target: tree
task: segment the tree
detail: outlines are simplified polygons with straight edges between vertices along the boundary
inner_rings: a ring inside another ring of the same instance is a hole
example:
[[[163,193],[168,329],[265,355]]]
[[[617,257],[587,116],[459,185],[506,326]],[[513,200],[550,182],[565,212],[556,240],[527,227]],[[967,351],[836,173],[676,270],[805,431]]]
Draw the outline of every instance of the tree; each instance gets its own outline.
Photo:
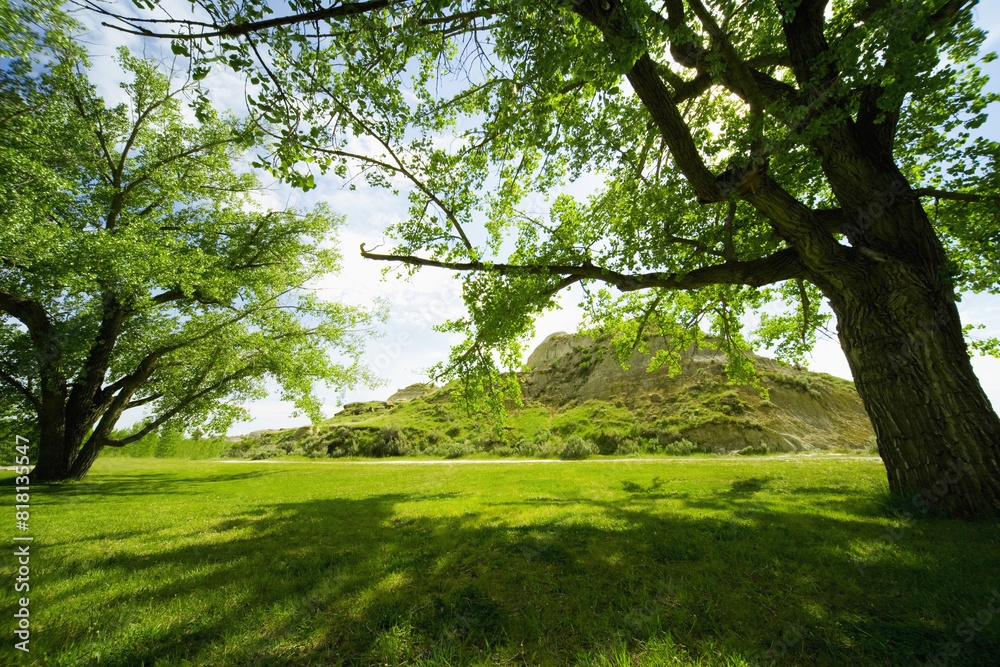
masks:
[[[257,138],[256,123],[219,115],[203,98],[193,98],[199,123],[187,123],[183,103],[195,82],[178,82],[160,72],[156,65],[120,51],[120,63],[131,80],[122,86],[128,101],[108,109],[79,70],[81,53],[58,48],[42,68],[12,67],[0,76],[0,395],[6,424],[11,412],[38,437],[38,460],[31,476],[38,481],[83,478],[104,446],[123,447],[162,427],[188,428],[205,423],[217,433],[247,413],[238,402],[263,397],[268,377],[280,383],[283,396],[316,421],[322,413],[313,385],[348,386],[369,376],[358,361],[364,332],[374,317],[368,312],[321,301],[306,288],[311,281],[336,269],[340,257],[328,244],[341,219],[323,206],[309,212],[262,210],[254,201],[260,189],[256,176],[234,170]],[[146,420],[127,437],[116,437],[114,429],[124,412],[144,406]]]
[[[968,517],[1000,511],[1000,422],[974,375],[955,302],[961,289],[997,291],[998,144],[974,135],[995,96],[986,94],[976,60],[985,34],[974,27],[970,0],[714,0],[560,0],[542,3],[524,0],[369,0],[322,5],[306,0],[280,6],[257,0],[237,4],[198,0],[199,15],[186,19],[108,14],[117,29],[173,40],[174,51],[248,73],[253,105],[285,128],[275,138],[270,168],[300,184],[304,159],[345,176],[349,165],[360,166],[372,184],[395,188],[410,181],[411,218],[391,229],[400,245],[385,254],[361,250],[367,258],[472,272],[465,282],[470,318],[444,325],[470,334],[454,352],[449,369],[465,373],[485,367],[484,383],[497,378],[494,359],[517,360],[516,342],[559,291],[576,282],[587,285],[591,318],[615,332],[623,349],[643,345],[644,333],[655,329],[683,345],[700,336],[696,323],[704,322],[725,342],[731,379],[749,379],[740,319],[771,302],[786,303],[786,313],[765,315],[755,338],[797,359],[814,343],[824,299],[835,313],[840,341],[875,429],[893,493],[930,497],[934,509]],[[590,196],[574,198],[555,189],[587,173],[601,174],[604,185]],[[536,193],[557,193],[542,216]],[[359,150],[359,135],[375,149]]]

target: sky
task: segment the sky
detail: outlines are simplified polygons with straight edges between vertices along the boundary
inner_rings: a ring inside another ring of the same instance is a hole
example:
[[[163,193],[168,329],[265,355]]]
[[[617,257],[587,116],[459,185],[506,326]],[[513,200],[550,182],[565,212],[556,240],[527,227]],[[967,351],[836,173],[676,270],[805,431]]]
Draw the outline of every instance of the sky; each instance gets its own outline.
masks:
[[[364,359],[385,382],[381,387],[354,387],[343,392],[321,391],[326,415],[334,414],[344,402],[385,399],[397,390],[414,383],[431,381],[427,369],[448,358],[450,348],[461,340],[459,336],[434,331],[433,326],[465,314],[459,274],[425,267],[409,278],[397,268],[384,275],[385,263],[362,259],[358,248],[363,242],[369,250],[385,241],[383,230],[407,217],[406,197],[394,198],[389,192],[361,187],[351,192],[339,179],[317,177],[318,188],[306,193],[271,184],[264,199],[269,206],[308,208],[323,200],[347,219],[338,237],[343,259],[341,273],[323,280],[315,286],[322,298],[367,308],[378,302],[386,303],[390,313],[381,337],[370,340]],[[79,14],[80,18],[91,30],[81,38],[92,54],[93,80],[108,103],[119,100],[122,93],[117,84],[121,77],[112,59],[116,45],[124,45],[151,58],[170,60],[169,44],[162,42],[152,44],[102,28],[93,15]],[[308,423],[307,417],[293,415],[293,405],[278,400],[275,385],[272,397],[246,405],[253,419],[232,426],[230,436],[264,429],[287,428]],[[583,314],[577,305],[582,295],[578,287],[562,293],[558,308],[537,319],[534,338],[525,346],[525,358],[544,339],[553,332],[578,330]],[[1000,336],[1000,296],[964,294],[959,307],[963,323],[987,326],[976,334],[985,337]],[[818,342],[807,364],[809,369],[851,379],[850,369],[835,336]],[[234,75],[215,71],[207,81],[217,106],[244,109],[244,83]],[[994,407],[1000,410],[1000,359],[973,357],[973,367]],[[1000,50],[1000,3],[982,2],[975,10],[977,23],[989,33],[983,52]],[[1000,141],[1000,105],[993,104],[991,119],[979,129],[984,135]],[[982,68],[991,75],[990,89],[1000,93],[1000,62],[993,62]],[[767,356],[767,350],[756,351]]]

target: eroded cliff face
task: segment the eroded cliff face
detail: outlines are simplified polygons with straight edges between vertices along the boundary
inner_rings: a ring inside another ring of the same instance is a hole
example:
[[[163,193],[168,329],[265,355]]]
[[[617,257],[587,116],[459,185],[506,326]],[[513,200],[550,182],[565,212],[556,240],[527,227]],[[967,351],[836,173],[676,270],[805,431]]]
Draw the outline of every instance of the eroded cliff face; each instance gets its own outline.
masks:
[[[613,358],[610,346],[587,336],[559,332],[548,337],[529,357],[527,365],[531,370],[519,375],[524,399],[555,408],[594,400],[618,402],[636,414],[640,421],[674,428],[682,438],[717,451],[733,451],[749,447],[778,451],[864,447],[873,435],[870,421],[850,381],[782,365],[771,359],[750,355],[769,397],[764,399],[760,388],[728,384],[725,355],[714,349],[686,349],[681,356],[681,373],[672,376],[666,367],[648,373],[650,355],[635,352],[625,368]],[[666,341],[652,341],[652,353],[666,345]]]

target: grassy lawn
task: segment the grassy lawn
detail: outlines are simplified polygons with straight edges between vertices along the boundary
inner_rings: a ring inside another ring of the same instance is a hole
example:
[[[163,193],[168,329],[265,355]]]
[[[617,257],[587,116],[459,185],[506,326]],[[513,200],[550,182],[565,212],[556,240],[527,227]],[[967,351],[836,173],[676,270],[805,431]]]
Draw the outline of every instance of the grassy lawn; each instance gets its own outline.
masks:
[[[994,665],[1000,653],[1000,525],[925,518],[912,520],[886,502],[884,471],[878,459],[697,459],[656,461],[443,465],[188,462],[157,459],[101,459],[84,483],[31,487],[31,653],[17,656],[8,632],[0,663],[51,665],[565,665]],[[11,472],[2,472],[3,495],[14,505]],[[13,584],[2,590],[4,610],[14,609]],[[3,567],[8,572],[15,561],[10,546]]]

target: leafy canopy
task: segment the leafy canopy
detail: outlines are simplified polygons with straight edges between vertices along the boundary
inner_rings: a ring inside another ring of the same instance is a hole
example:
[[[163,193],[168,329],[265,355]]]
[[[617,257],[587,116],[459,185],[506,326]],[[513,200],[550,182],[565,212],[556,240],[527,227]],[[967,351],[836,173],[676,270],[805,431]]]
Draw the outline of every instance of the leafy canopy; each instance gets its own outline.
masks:
[[[933,198],[932,221],[949,254],[949,276],[957,290],[997,291],[1000,284],[997,226],[1000,144],[976,135],[996,94],[983,92],[986,79],[978,67],[984,32],[973,24],[970,2],[836,0],[832,2],[585,0],[540,3],[527,0],[375,0],[339,3],[194,0],[198,17],[150,24],[145,17],[115,17],[119,28],[174,38],[174,52],[194,57],[199,68],[215,62],[249,75],[251,103],[282,130],[273,134],[269,168],[290,183],[311,188],[315,169],[348,178],[362,174],[371,185],[408,193],[410,216],[389,230],[399,244],[387,254],[366,257],[480,272],[465,279],[469,317],[443,326],[469,334],[446,368],[453,372],[487,368],[475,383],[495,381],[495,361],[517,364],[518,340],[531,331],[533,315],[554,305],[554,296],[573,282],[584,284],[589,318],[616,333],[623,353],[643,343],[645,331],[669,334],[680,348],[700,338],[703,323],[730,354],[731,378],[750,378],[740,320],[761,312],[754,339],[788,360],[801,360],[829,316],[821,314],[821,287],[793,270],[788,239],[741,192],[747,176],[765,172],[795,202],[830,224],[841,246],[875,209],[841,210],[814,143],[848,120],[864,126],[921,197]],[[825,49],[809,60],[792,58],[789,41],[817,23]],[[666,90],[675,109],[653,108],[663,99],[636,93],[637,72]],[[601,186],[586,194],[567,186],[593,174]],[[887,208],[895,195],[887,190],[872,206]]]
[[[109,108],[81,70],[87,65],[78,51],[63,49],[42,68],[12,67],[0,74],[0,403],[44,429],[51,405],[60,404],[68,429],[80,428],[107,445],[124,445],[165,424],[183,428],[205,423],[216,433],[249,416],[240,403],[266,396],[268,382],[277,382],[282,396],[315,421],[321,418],[320,385],[342,388],[372,379],[359,361],[364,334],[374,324],[374,313],[322,301],[308,285],[337,270],[340,258],[331,241],[343,219],[322,205],[311,211],[265,210],[259,203],[263,193],[257,176],[237,169],[260,136],[255,119],[238,120],[192,98],[202,120],[193,124],[186,106],[196,85],[120,49],[118,59],[129,80],[122,84],[125,101]],[[125,440],[115,440],[111,431],[124,411],[145,408],[145,426]]]

